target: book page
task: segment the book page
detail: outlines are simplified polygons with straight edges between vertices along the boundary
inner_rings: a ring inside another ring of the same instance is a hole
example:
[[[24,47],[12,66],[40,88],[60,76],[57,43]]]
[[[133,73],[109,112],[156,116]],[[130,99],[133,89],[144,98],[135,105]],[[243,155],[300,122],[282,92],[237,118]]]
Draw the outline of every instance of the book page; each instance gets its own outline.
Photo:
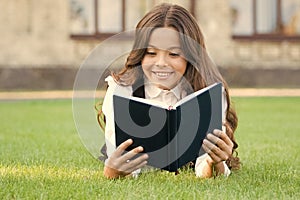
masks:
[[[139,102],[150,105],[161,108],[166,109],[168,109],[169,105],[166,104],[166,103],[159,101],[148,99],[136,97],[130,96],[131,97],[119,95],[113,94],[117,96],[118,96],[131,100],[138,102]]]
[[[190,94],[187,96],[178,101],[173,107],[173,109],[177,109],[175,108],[182,104],[188,101],[201,94],[204,93],[204,92],[209,90],[215,86],[219,84],[220,83],[215,83],[202,89]]]
[[[131,97],[121,95],[113,94],[117,96],[118,96],[131,100],[138,102],[144,103],[150,105],[161,108],[170,110],[170,108],[175,110],[178,106],[183,104],[183,103],[187,102],[197,96],[209,90],[218,84],[221,84],[219,83],[215,83],[213,84],[195,92],[185,97],[180,100],[173,106],[168,105],[164,102],[148,99],[136,97],[130,96]]]

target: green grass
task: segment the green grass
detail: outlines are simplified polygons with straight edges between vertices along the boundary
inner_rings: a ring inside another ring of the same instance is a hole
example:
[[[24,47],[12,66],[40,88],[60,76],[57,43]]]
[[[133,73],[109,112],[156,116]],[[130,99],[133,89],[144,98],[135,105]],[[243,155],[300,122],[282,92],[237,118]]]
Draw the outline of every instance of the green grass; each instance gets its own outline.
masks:
[[[244,166],[241,170],[232,174],[229,178],[220,177],[215,179],[208,179],[204,180],[196,178],[192,171],[184,171],[176,176],[171,173],[163,172],[157,172],[145,173],[137,179],[129,178],[118,180],[106,180],[102,174],[103,164],[95,159],[85,150],[77,134],[73,120],[71,102],[70,100],[51,101],[28,101],[0,102],[0,199],[300,199],[299,156],[300,149],[299,145],[300,127],[300,98],[234,98],[235,105],[240,119],[236,135],[239,145],[239,154]]]

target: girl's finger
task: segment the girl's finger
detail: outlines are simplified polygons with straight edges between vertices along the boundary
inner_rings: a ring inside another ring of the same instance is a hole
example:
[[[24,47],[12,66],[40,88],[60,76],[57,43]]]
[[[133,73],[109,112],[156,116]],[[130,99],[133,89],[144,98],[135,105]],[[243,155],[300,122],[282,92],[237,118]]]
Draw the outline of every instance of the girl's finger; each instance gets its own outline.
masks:
[[[128,162],[126,161],[131,159],[140,153],[143,152],[144,148],[143,150],[143,147],[139,146],[140,147],[137,147],[131,150],[120,157],[120,162]]]
[[[232,148],[233,148],[233,143],[229,137],[226,133],[217,129],[216,128],[213,132],[213,134],[222,139],[222,141],[223,141],[229,146]]]
[[[143,167],[147,164],[148,155],[146,154],[143,155],[135,159],[128,162],[128,169],[131,173],[132,172]]]
[[[207,139],[213,144],[221,148],[222,149],[225,145],[226,147],[226,143],[220,138],[213,134],[209,133],[208,135],[207,133]]]
[[[205,152],[209,154],[212,150],[213,149],[218,147],[215,145],[207,139],[204,139],[203,141],[203,145],[202,146],[205,151]]]
[[[215,162],[218,162],[228,159],[228,158],[227,154],[218,147],[206,139],[204,139],[203,144],[202,146],[204,150],[208,153]]]
[[[120,157],[123,153],[133,142],[133,140],[131,139],[129,139],[125,141],[119,145],[114,153],[113,153],[115,157]]]
[[[233,143],[227,134],[224,132],[216,129],[216,130],[213,131],[214,135],[216,135],[219,139],[216,144],[217,144],[217,145],[225,154],[226,159],[228,157],[232,154],[233,147],[234,145]]]
[[[213,163],[217,163],[222,161],[221,158],[219,158],[212,150],[211,152],[208,148],[209,153],[208,153],[210,157],[213,161]],[[204,144],[203,149],[207,149],[207,146],[206,148]]]

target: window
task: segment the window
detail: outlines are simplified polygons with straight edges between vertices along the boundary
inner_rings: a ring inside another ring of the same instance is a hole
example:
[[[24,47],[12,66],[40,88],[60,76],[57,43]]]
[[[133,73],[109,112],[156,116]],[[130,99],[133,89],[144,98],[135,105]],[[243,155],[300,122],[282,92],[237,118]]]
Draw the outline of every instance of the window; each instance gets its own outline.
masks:
[[[157,1],[153,0],[109,0],[69,0],[70,4],[70,9],[71,17],[70,21],[71,27],[71,38],[105,38],[126,30],[131,30],[135,27],[137,22],[143,17],[146,12],[154,6]],[[194,14],[195,0],[185,1],[187,0],[173,0],[173,4],[174,3],[180,4],[188,9]],[[172,2],[172,1],[168,0],[167,2]]]
[[[94,28],[95,21],[94,17],[93,17],[95,13],[94,14],[93,1],[95,0],[70,0],[71,18],[70,23],[71,21],[71,34],[93,34],[95,31],[95,26]]]
[[[231,0],[232,28],[233,38],[262,39],[300,39],[300,0],[242,0],[244,1],[236,0]]]

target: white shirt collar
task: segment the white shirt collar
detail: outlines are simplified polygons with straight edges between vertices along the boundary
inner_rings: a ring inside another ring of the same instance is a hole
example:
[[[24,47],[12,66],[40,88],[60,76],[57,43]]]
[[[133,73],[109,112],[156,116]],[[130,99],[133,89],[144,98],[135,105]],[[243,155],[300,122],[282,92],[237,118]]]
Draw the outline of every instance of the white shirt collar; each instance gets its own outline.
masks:
[[[145,76],[145,91],[146,95],[152,99],[157,97],[162,93],[172,92],[178,100],[182,99],[185,95],[186,97],[186,92],[184,91],[182,86],[183,82],[181,78],[181,80],[175,87],[170,90],[166,90],[159,88],[154,84],[150,82],[149,81]]]

